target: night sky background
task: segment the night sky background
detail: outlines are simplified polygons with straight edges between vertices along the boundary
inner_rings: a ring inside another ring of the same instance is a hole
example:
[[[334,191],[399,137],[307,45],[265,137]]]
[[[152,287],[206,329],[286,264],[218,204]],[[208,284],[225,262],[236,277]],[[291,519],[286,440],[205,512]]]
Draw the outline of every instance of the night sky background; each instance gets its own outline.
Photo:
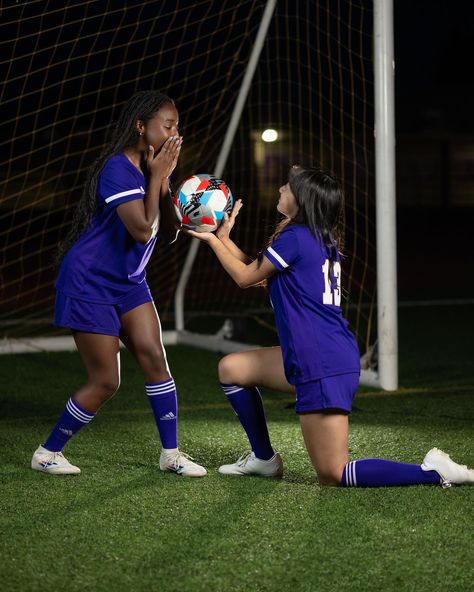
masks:
[[[474,97],[474,77],[472,73],[472,59],[474,51],[474,3],[467,0],[455,0],[451,2],[440,0],[394,0],[394,32],[396,67],[396,119],[398,132],[432,132],[443,130],[453,133],[474,133],[474,120],[471,107]]]
[[[417,0],[412,1],[394,0],[394,13],[396,84],[397,177],[399,288],[401,299],[474,298],[474,274],[464,272],[473,268],[474,252],[471,236],[474,219],[474,119],[472,109],[474,98],[474,80],[472,62],[474,51],[474,3],[464,0],[456,0],[452,2]],[[421,192],[419,178],[415,175],[410,162],[412,151],[408,144],[420,138],[419,167],[430,161],[430,146],[441,145],[439,158],[423,179],[431,194],[425,197],[426,203],[415,203]],[[463,182],[468,199],[464,205],[453,204],[453,191],[456,181],[456,173],[463,176]],[[453,158],[453,148],[456,144],[464,146],[467,154],[457,171]],[[432,172],[437,182],[431,187],[429,176]],[[447,280],[441,269],[450,269]],[[425,281],[419,281],[414,276],[421,273]]]

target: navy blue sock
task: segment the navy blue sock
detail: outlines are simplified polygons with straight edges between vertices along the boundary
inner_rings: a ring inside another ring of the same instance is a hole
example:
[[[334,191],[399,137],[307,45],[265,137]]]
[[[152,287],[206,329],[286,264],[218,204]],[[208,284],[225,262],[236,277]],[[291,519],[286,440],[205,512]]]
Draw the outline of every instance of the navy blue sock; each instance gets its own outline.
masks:
[[[57,452],[61,451],[70,439],[75,434],[95,417],[95,414],[85,410],[70,398],[67,403],[57,423],[54,427],[49,437],[42,446],[53,452]]]
[[[173,377],[165,381],[154,383],[146,383],[145,386],[148,399],[151,405],[163,448],[168,449],[174,449],[178,447],[177,424],[177,397],[176,388]]]
[[[370,487],[399,486],[421,484],[440,484],[441,480],[439,474],[435,471],[424,471],[420,465],[412,464],[408,464],[382,459],[361,459],[350,462],[344,468],[340,486],[353,487]]]
[[[251,387],[245,388],[227,384],[221,384],[222,388],[245,431],[249,440],[252,450],[257,458],[264,460],[268,460],[273,457],[275,453],[273,449],[270,441],[262,399],[259,390],[255,387]]]

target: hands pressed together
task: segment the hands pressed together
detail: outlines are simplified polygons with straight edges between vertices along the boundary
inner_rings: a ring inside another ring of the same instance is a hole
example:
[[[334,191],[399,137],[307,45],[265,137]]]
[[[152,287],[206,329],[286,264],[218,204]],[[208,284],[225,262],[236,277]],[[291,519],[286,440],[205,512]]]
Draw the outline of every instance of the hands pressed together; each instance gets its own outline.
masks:
[[[162,147],[156,155],[153,146],[149,145],[146,155],[146,165],[151,176],[158,178],[168,178],[176,167],[180,152],[183,140],[182,136],[172,136],[165,141]]]

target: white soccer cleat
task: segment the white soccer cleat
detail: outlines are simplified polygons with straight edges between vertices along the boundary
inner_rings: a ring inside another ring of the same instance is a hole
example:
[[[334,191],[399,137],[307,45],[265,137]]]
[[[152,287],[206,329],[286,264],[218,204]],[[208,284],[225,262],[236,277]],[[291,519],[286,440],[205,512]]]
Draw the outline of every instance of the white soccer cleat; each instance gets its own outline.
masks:
[[[33,455],[31,462],[31,468],[40,471],[51,474],[60,475],[73,475],[80,474],[81,472],[80,468],[71,464],[64,456],[62,452],[56,452],[50,451],[40,445]]]
[[[207,470],[203,467],[194,462],[190,456],[177,450],[173,451],[161,452],[159,464],[162,471],[172,472],[182,476],[195,477],[202,477],[207,474]]]
[[[453,461],[450,456],[437,448],[432,448],[426,455],[421,466],[422,470],[427,471],[435,471],[440,475],[441,481],[441,485],[445,488],[449,487],[453,484],[463,484],[474,483],[474,470],[469,468],[465,465],[461,465]]]
[[[281,477],[283,473],[283,463],[279,453],[275,453],[271,459],[267,460],[262,460],[256,457],[253,451],[243,454],[234,464],[223,465],[219,467],[218,472],[225,475],[238,475],[243,476],[252,475],[268,477]]]

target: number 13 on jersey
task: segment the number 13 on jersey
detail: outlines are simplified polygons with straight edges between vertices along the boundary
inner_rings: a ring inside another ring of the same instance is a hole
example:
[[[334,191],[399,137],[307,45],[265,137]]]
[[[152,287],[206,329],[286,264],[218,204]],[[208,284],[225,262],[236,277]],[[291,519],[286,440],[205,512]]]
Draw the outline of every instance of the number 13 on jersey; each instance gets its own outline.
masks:
[[[330,263],[327,258],[322,266],[322,270],[324,277],[325,290],[323,293],[323,304],[339,306],[341,305],[341,266],[339,262],[334,262],[332,270],[335,282],[331,283],[329,273]]]

